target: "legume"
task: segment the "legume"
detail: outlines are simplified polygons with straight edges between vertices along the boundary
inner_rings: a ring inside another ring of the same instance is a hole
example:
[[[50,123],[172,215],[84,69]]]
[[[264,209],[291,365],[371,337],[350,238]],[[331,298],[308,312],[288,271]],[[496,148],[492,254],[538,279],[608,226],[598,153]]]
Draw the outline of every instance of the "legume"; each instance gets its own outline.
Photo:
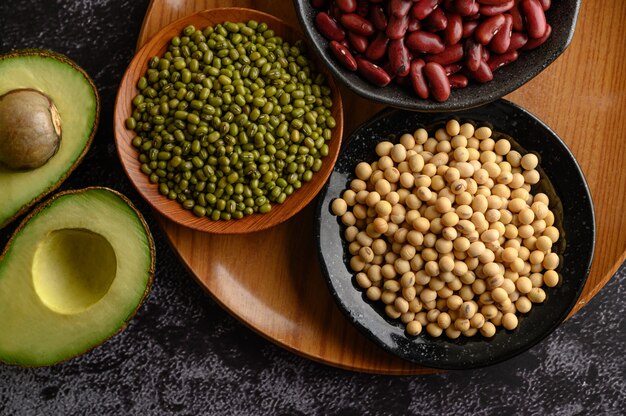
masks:
[[[412,135],[402,134],[398,143],[383,141],[376,145],[377,161],[359,162],[355,169],[355,177],[340,197],[333,200],[331,209],[347,227],[343,235],[350,244],[350,266],[357,274],[357,286],[367,290],[368,300],[385,302],[385,312],[391,319],[401,319],[408,335],[415,336],[425,329],[430,336],[469,337],[479,332],[484,337],[494,337],[498,326],[512,331],[519,326],[519,315],[528,313],[535,304],[544,302],[547,296],[543,286],[558,286],[560,258],[552,248],[559,238],[548,196],[532,187],[538,182],[524,179],[524,173],[538,170],[539,160],[535,154],[511,151],[511,143],[506,136],[494,132],[487,126],[478,127],[452,119],[431,134],[419,127]],[[503,172],[521,177],[520,183],[497,183]]]
[[[200,30],[192,26],[185,27],[180,36],[173,37],[164,56],[151,58],[147,72],[137,83],[139,93],[133,100],[133,114],[126,121],[126,127],[137,132],[132,144],[138,150],[141,169],[156,184],[161,194],[180,203],[197,216],[220,220],[237,219],[256,212],[265,213],[270,211],[273,203],[281,203],[321,168],[322,158],[328,154],[328,143],[336,123],[331,114],[332,105],[331,91],[323,75],[317,72],[307,57],[302,41],[290,44],[279,37],[264,23],[250,21],[246,23],[227,22]]]
[[[327,1],[311,0],[313,7],[319,9],[315,19],[315,25],[319,32],[330,41],[330,51],[347,70],[357,72],[370,83],[384,88],[392,81],[412,89],[419,98],[426,99],[430,97],[442,102],[449,98],[451,88],[465,88],[471,80],[480,83],[492,81],[494,71],[517,60],[520,52],[537,48],[547,41],[552,29],[546,21],[545,11],[549,9],[551,2],[536,0],[438,0],[398,1],[394,0],[360,1],[357,7],[343,7],[343,0]],[[472,134],[463,134],[469,138]]]

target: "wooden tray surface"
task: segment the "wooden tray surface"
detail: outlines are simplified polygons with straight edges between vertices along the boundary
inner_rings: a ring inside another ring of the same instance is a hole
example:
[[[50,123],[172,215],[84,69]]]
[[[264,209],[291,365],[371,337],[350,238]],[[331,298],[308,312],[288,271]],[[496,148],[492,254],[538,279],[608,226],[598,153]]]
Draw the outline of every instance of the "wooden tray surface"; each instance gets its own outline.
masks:
[[[212,235],[190,230],[160,217],[159,222],[177,254],[196,279],[224,308],[251,328],[281,346],[316,361],[351,370],[384,374],[424,374],[436,371],[406,362],[387,353],[360,334],[341,313],[335,304],[320,273],[313,237],[314,202],[289,221],[272,229],[248,235]],[[626,1],[608,0],[601,2],[583,1],[575,36],[570,47],[555,63],[523,87],[506,97],[540,117],[560,135],[576,156],[588,181],[594,202],[597,222],[597,245],[593,267],[585,288],[572,314],[588,302],[608,281],[626,257],[626,218],[622,211],[626,204],[626,148],[623,127],[626,122],[626,73],[621,56],[626,49],[626,40],[621,29],[626,18]],[[270,13],[297,27],[298,23],[291,1],[151,0],[138,41],[140,47],[162,27],[177,19],[201,10],[227,6],[250,7]],[[358,97],[341,87],[345,114],[344,137],[382,107]]]

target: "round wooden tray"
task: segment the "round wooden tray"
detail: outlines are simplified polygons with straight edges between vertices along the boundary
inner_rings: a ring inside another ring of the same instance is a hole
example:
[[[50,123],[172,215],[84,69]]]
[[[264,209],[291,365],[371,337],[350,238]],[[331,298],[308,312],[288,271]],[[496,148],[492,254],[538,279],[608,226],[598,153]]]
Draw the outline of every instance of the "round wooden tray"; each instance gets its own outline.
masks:
[[[291,220],[271,229],[247,235],[213,235],[187,229],[159,216],[159,221],[175,251],[200,284],[228,311],[254,330],[281,346],[316,361],[351,370],[384,374],[425,374],[436,370],[419,367],[388,354],[361,335],[344,317],[335,304],[320,273],[313,237],[313,208],[311,204]],[[626,202],[626,152],[621,135],[615,128],[626,123],[626,72],[622,70],[620,51],[626,50],[626,38],[621,34],[620,24],[626,17],[626,4],[620,0],[606,0],[609,2],[583,2],[577,30],[570,48],[554,64],[522,88],[506,97],[539,116],[563,138],[579,161],[589,184],[595,204],[597,223],[597,245],[593,267],[583,293],[572,313],[588,302],[605,284],[624,260],[626,252],[626,217],[621,214]],[[291,2],[192,0],[183,1],[151,0],[138,41],[140,47],[162,27],[179,18],[209,8],[231,6],[257,8],[297,26],[297,21]],[[346,135],[382,107],[358,97],[342,88]],[[602,44],[613,45],[598,53]]]

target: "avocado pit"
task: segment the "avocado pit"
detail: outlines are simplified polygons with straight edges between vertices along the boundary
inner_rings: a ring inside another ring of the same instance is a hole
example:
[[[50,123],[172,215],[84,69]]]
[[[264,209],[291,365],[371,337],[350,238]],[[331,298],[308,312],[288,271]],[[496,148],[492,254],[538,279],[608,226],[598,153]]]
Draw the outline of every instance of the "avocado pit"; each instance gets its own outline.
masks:
[[[60,115],[53,101],[46,95],[33,89],[16,89],[8,92],[0,97],[0,163],[12,170],[22,170],[38,168],[45,164],[58,150],[62,133]]]
[[[72,229],[57,229],[48,233],[38,245],[33,258],[32,269],[33,286],[39,298],[47,307],[55,312],[68,315],[80,313],[96,303],[105,296],[115,278],[117,269],[117,261],[114,249],[106,238],[101,235],[85,229]]]

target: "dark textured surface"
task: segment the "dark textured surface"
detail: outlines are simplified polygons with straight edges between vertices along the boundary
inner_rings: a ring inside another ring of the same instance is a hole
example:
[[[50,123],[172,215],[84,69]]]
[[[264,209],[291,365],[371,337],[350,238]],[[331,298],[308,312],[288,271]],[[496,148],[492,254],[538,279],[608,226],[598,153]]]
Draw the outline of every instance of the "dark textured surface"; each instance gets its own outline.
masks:
[[[350,253],[342,236],[345,228],[330,211],[331,201],[340,196],[354,175],[354,169],[358,162],[375,160],[375,145],[385,137],[396,143],[402,133],[415,131],[418,127],[425,127],[432,134],[451,117],[446,113],[421,113],[388,108],[379,113],[353,133],[341,153],[318,205],[318,246],[323,270],[334,295],[345,314],[368,336],[387,350],[421,365],[446,369],[464,369],[485,366],[511,357],[533,346],[553,330],[570,312],[580,295],[589,272],[595,238],[593,209],[587,184],[573,155],[556,134],[540,120],[522,108],[505,100],[499,100],[482,107],[455,113],[461,122],[472,121],[479,126],[488,123],[495,132],[503,132],[518,141],[512,147],[524,154],[530,150],[540,156],[542,176],[551,180],[551,184],[546,180],[537,185],[535,192],[543,191],[551,197],[550,207],[557,215],[555,225],[560,231],[560,243],[556,251],[563,259],[558,271],[562,277],[561,283],[554,288],[546,288],[547,301],[540,305],[535,305],[530,313],[521,317],[519,326],[513,333],[500,329],[493,338],[487,340],[480,336],[450,340],[445,337],[435,338],[424,336],[410,338],[405,335],[403,324],[386,316],[382,302],[368,302],[364,291],[359,289],[349,268]]]
[[[126,330],[89,354],[49,369],[22,369],[0,365],[0,415],[77,415],[124,414],[186,415],[207,414],[230,415],[261,414],[296,415],[300,414],[335,415],[392,414],[563,415],[618,415],[626,413],[626,365],[623,357],[626,346],[626,285],[626,271],[623,267],[593,301],[536,347],[511,360],[486,369],[415,377],[393,377],[350,373],[314,363],[279,348],[255,334],[229,316],[199,288],[177,260],[149,212],[124,175],[115,152],[112,133],[112,111],[117,85],[130,60],[148,0],[42,0],[35,2],[13,2],[2,0],[0,4],[0,52],[26,47],[46,47],[64,53],[84,67],[94,79],[103,99],[100,129],[85,160],[60,189],[99,185],[110,186],[128,195],[147,216],[157,243],[157,272],[152,294]],[[13,225],[0,233],[0,244],[5,244]]]
[[[355,73],[346,69],[329,53],[328,40],[319,33],[313,23],[317,11],[311,5],[310,0],[293,0],[304,32],[314,50],[330,68],[335,77],[354,92],[368,99],[375,100],[387,105],[413,110],[426,111],[447,111],[471,108],[488,103],[513,91],[535,77],[564,52],[573,36],[581,0],[568,0],[554,1],[546,14],[547,21],[554,30],[545,44],[534,50],[522,53],[516,62],[502,68],[495,72],[493,81],[483,84],[472,83],[466,88],[453,90],[449,99],[443,102],[437,102],[431,99],[422,101],[411,91],[392,83],[384,88],[374,86]]]

